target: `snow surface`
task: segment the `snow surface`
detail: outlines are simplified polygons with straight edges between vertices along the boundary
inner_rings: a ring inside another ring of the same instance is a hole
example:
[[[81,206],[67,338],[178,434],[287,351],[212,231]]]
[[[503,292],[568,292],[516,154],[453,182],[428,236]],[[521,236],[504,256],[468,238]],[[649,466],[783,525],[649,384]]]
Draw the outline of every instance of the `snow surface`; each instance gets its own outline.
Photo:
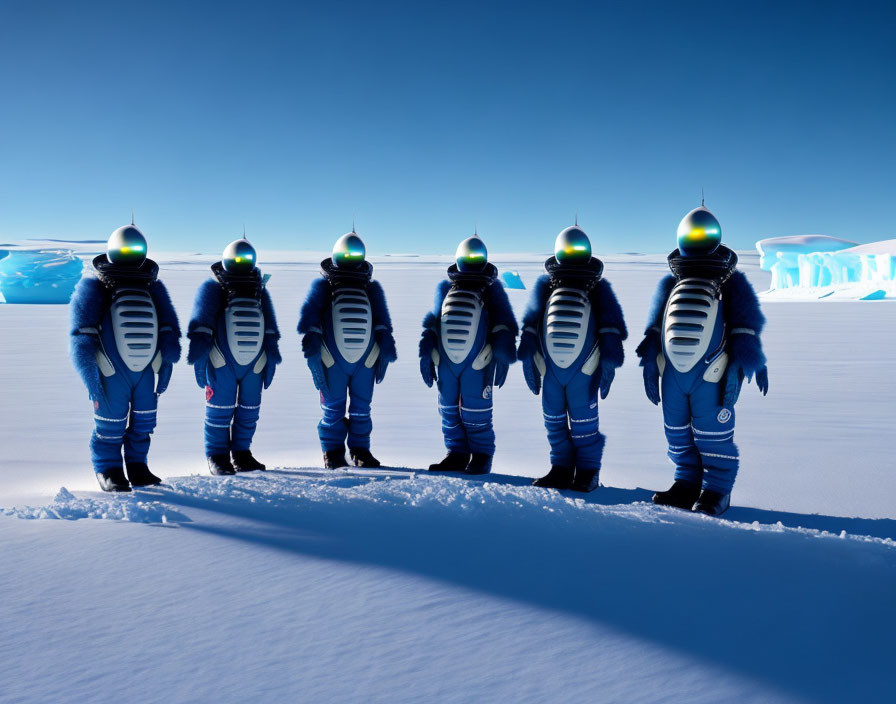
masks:
[[[374,397],[374,452],[395,467],[381,471],[321,471],[315,426],[320,411],[294,332],[299,306],[318,264],[291,255],[264,267],[279,315],[285,361],[265,396],[254,450],[274,470],[226,479],[207,477],[202,450],[203,397],[186,365],[177,366],[170,390],[162,397],[150,464],[167,484],[126,496],[101,495],[89,468],[90,407],[67,358],[67,308],[0,306],[0,380],[4,392],[0,476],[0,702],[342,701],[887,701],[890,697],[896,606],[896,474],[892,470],[892,311],[888,304],[769,305],[765,341],[772,388],[765,399],[748,385],[739,404],[737,437],[744,461],[726,521],[650,506],[650,493],[671,483],[659,411],[645,400],[634,353],[653,289],[666,267],[662,256],[607,256],[606,275],[621,299],[632,334],[625,347],[629,356],[600,412],[608,438],[602,489],[588,496],[532,488],[528,478],[545,472],[548,460],[539,400],[527,392],[518,367],[496,396],[496,474],[481,480],[418,471],[443,455],[435,394],[419,380],[415,347],[420,323],[448,261],[432,257],[382,258],[374,264],[393,308],[400,358]],[[179,258],[162,271],[185,324],[195,289],[208,273],[204,266]],[[530,285],[541,269],[536,257],[498,258]],[[746,254],[740,265],[761,286],[757,256]],[[528,291],[507,291],[520,316]]]

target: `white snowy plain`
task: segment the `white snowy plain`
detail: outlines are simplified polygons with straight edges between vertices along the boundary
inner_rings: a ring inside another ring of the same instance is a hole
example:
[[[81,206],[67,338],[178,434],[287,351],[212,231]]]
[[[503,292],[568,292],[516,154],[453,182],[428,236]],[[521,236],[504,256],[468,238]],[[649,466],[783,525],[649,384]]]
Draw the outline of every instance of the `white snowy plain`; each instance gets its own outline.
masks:
[[[493,701],[758,702],[781,701],[891,701],[896,625],[896,474],[892,469],[893,309],[890,302],[768,303],[765,341],[771,388],[766,398],[747,385],[738,406],[737,437],[743,460],[730,512],[721,520],[651,506],[650,493],[671,483],[660,412],[645,399],[634,353],[655,285],[666,270],[662,256],[607,256],[605,273],[620,297],[631,332],[626,361],[600,414],[608,440],[600,489],[589,495],[535,489],[528,482],[549,468],[539,400],[528,393],[517,366],[496,396],[497,457],[493,476],[476,479],[421,471],[444,454],[434,393],[418,379],[416,346],[420,323],[447,262],[433,257],[375,259],[395,321],[400,358],[374,396],[374,451],[390,468],[331,472],[320,469],[317,399],[294,334],[299,305],[318,266],[306,256],[286,257],[264,267],[279,315],[284,362],[264,400],[254,450],[270,471],[225,479],[208,477],[202,450],[203,396],[183,363],[163,398],[149,463],[166,484],[126,496],[105,496],[96,488],[87,453],[92,411],[67,357],[68,310],[62,306],[0,306],[0,442],[0,702]],[[195,290],[208,271],[191,257],[162,267],[185,327]],[[541,268],[536,257],[496,258],[500,267],[518,270],[529,287]],[[768,277],[747,254],[741,265],[761,291]],[[511,302],[521,317],[529,291],[510,291]]]

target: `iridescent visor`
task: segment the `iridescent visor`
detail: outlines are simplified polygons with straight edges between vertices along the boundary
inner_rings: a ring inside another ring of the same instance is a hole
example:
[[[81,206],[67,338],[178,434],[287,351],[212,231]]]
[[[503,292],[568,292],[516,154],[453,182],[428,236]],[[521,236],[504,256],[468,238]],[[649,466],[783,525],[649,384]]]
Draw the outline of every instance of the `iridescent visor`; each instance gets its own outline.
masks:
[[[710,250],[717,246],[721,241],[721,232],[719,226],[709,225],[707,226],[695,226],[684,232],[680,232],[678,236],[679,247],[685,250],[689,249]]]

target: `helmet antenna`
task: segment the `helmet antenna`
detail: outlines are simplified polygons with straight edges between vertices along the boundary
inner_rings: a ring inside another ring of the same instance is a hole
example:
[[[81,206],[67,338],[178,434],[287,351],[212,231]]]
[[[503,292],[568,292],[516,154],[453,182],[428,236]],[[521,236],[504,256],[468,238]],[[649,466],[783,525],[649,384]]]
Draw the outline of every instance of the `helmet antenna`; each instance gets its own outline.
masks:
[[[134,210],[132,207],[132,226],[135,226],[135,217]]]
[[[357,234],[355,228],[355,214],[353,213],[352,229],[352,233],[355,234]]]
[[[478,237],[478,222],[474,221],[474,236]]]
[[[243,226],[243,239],[246,239],[246,228],[244,223]]]
[[[575,214],[575,218],[574,223],[577,228],[578,226],[578,214],[576,210]]]
[[[704,190],[702,186],[701,187],[701,207],[705,207],[705,199]]]

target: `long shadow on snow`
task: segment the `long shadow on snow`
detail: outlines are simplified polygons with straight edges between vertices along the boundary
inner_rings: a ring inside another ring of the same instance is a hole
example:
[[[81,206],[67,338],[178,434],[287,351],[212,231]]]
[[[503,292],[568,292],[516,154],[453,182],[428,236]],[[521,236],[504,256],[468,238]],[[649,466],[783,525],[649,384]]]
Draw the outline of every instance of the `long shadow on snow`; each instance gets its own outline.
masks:
[[[839,534],[843,531],[851,535],[896,539],[896,520],[832,516],[820,514],[806,514],[750,507],[732,506],[721,519],[728,521],[774,525],[778,523],[791,528],[803,528]],[[560,492],[565,496],[582,499],[587,503],[609,506],[642,502],[651,503],[654,491],[641,488],[630,489],[602,486],[595,491],[587,494],[571,491]],[[510,475],[493,474],[478,476],[473,476],[457,473],[420,471],[425,475],[465,478],[469,481],[495,482],[500,484],[514,486],[530,486],[532,478]],[[390,473],[417,471],[404,468],[383,467]]]
[[[816,701],[874,700],[891,684],[891,635],[896,626],[894,553],[887,546],[769,531],[755,532],[707,518],[643,506],[593,512],[565,504],[554,510],[498,501],[466,507],[428,502],[422,509],[409,503],[338,499],[328,502],[262,491],[266,478],[255,476],[259,490],[241,484],[239,488],[262,502],[160,492],[167,502],[250,520],[245,526],[206,525],[200,518],[186,527],[299,555],[402,570],[585,619],[664,645]],[[604,500],[639,496],[643,490],[604,491]],[[476,657],[488,657],[486,647]]]

